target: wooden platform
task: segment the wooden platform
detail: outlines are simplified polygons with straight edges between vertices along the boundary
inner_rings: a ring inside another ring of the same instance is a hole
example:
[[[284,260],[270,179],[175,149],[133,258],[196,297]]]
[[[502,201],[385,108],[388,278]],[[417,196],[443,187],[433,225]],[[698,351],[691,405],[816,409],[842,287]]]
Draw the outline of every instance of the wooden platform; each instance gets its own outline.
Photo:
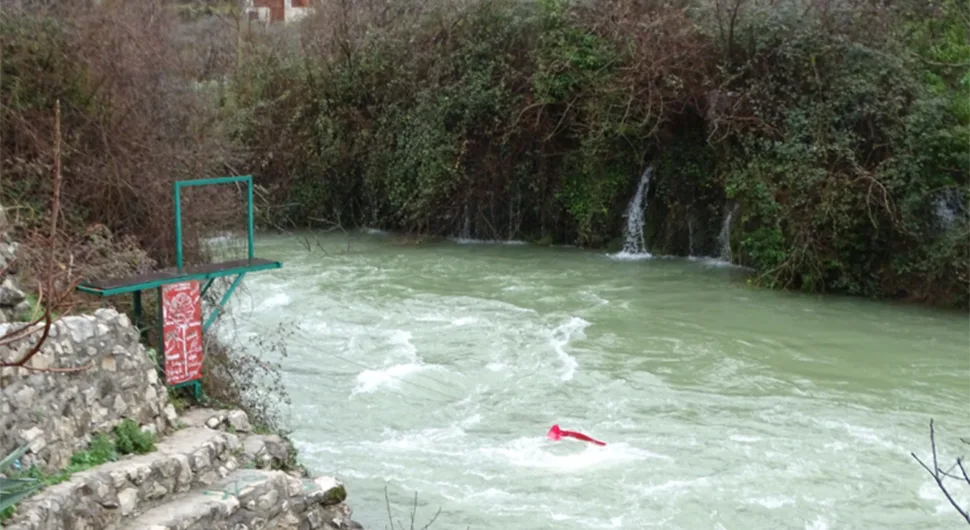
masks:
[[[158,287],[168,284],[191,280],[205,280],[217,277],[235,275],[255,271],[282,268],[281,262],[258,258],[251,259],[243,259],[184,267],[181,271],[174,268],[128,277],[114,278],[85,282],[78,287],[79,291],[105,296],[139,291]]]

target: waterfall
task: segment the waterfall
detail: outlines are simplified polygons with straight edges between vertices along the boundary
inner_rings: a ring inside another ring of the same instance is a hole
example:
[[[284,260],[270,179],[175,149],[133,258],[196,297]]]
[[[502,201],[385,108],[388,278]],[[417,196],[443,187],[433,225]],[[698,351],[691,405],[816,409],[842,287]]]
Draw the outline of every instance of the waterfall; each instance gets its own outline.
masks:
[[[935,213],[937,220],[941,226],[943,232],[950,230],[956,223],[958,218],[961,214],[962,207],[960,195],[958,189],[947,189],[939,196],[935,202]]]
[[[688,257],[694,257],[694,232],[693,217],[692,215],[688,217]]]
[[[636,192],[629,203],[626,213],[627,223],[624,234],[624,245],[620,255],[650,257],[650,253],[646,249],[643,230],[645,207],[644,201],[649,187],[650,180],[653,170],[653,166],[648,166],[642,175]]]
[[[737,203],[730,209],[729,209],[723,221],[721,229],[718,236],[719,252],[719,258],[722,260],[730,263],[733,258],[730,239],[732,219],[734,214],[737,209]]]
[[[464,208],[463,218],[464,217],[462,230],[460,238],[466,240],[471,240],[472,237],[471,232],[471,222],[469,210],[467,203]]]

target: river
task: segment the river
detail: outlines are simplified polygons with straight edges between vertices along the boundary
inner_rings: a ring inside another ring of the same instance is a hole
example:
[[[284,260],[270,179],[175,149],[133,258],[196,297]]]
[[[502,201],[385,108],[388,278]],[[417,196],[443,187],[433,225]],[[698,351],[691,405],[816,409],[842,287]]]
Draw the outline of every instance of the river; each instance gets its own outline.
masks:
[[[663,259],[623,260],[598,252],[527,245],[442,242],[409,246],[386,234],[306,235],[309,251],[296,236],[265,236],[257,239],[258,256],[284,261],[284,269],[249,275],[231,310],[240,336],[266,333],[284,321],[300,327],[287,341],[285,382],[294,402],[287,412],[301,458],[316,474],[332,474],[346,482],[355,519],[371,530],[388,528],[385,484],[395,517],[409,529],[410,509],[417,492],[417,529],[442,509],[431,529],[514,530],[685,529],[931,529],[967,527],[909,453],[929,456],[928,422],[935,417],[942,462],[953,462],[961,436],[970,436],[970,327],[966,314],[853,299],[768,291],[748,286],[744,271],[707,260]],[[555,423],[607,442],[602,448],[574,440],[549,441],[544,434]],[[970,487],[956,497],[970,506]]]

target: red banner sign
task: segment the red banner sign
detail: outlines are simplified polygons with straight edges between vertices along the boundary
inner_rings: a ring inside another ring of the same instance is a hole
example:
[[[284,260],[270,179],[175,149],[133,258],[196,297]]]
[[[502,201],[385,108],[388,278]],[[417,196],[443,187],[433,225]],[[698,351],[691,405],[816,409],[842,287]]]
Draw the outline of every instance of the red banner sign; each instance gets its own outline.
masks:
[[[202,378],[203,353],[200,288],[198,280],[162,286],[163,347],[164,351],[164,367],[167,385],[174,385]]]

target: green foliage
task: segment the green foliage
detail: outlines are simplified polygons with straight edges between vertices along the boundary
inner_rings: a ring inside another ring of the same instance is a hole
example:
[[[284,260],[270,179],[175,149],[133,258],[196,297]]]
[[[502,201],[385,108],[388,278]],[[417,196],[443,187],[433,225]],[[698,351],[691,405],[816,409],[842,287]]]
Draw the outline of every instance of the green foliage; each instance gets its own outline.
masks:
[[[0,477],[0,522],[13,515],[16,504],[42,487],[43,483],[33,478],[12,476],[14,477]],[[29,446],[24,445],[0,460],[0,473],[7,474],[14,464],[27,450]]]
[[[151,434],[141,432],[136,423],[126,418],[122,423],[115,427],[113,438],[103,433],[97,433],[92,438],[87,448],[71,455],[70,463],[66,468],[52,473],[47,473],[34,466],[21,471],[17,470],[8,473],[9,478],[0,478],[0,522],[13,516],[16,503],[42,488],[58,484],[68,480],[74,474],[118,459],[120,455],[132,453],[146,453],[154,450],[154,439]],[[4,472],[26,452],[27,445],[10,455],[0,463],[0,472]]]
[[[65,269],[70,261],[76,275],[90,278],[98,273],[141,273],[139,253],[164,262],[172,252],[171,215],[172,181],[224,174],[227,157],[234,148],[214,107],[204,98],[209,94],[193,85],[175,41],[174,19],[154,6],[135,2],[114,3],[108,10],[98,2],[44,4],[31,1],[18,9],[0,11],[0,95],[0,170],[3,176],[0,203],[16,206],[16,227],[28,232],[42,225],[47,233],[53,186],[55,129],[60,129],[61,224],[65,242],[58,260]],[[115,270],[105,272],[103,248],[115,245],[94,241],[87,229],[93,225],[117,235],[115,252],[107,260]],[[218,207],[185,215],[216,223]],[[21,269],[31,275],[34,264],[20,258]],[[128,253],[127,235],[134,237],[137,252]],[[100,271],[81,270],[96,260]],[[60,104],[59,127],[55,127],[55,105]],[[50,256],[45,253],[44,272]]]
[[[966,132],[944,102],[923,86],[905,59],[819,31],[800,30],[785,41],[763,28],[758,36],[773,43],[770,53],[752,49],[752,61],[769,60],[773,74],[746,81],[755,87],[763,116],[773,117],[772,133],[749,133],[742,137],[743,152],[727,176],[727,195],[740,201],[744,209],[741,248],[743,261],[761,272],[763,281],[770,286],[796,286],[808,291],[831,290],[866,296],[912,291],[912,286],[902,286],[900,271],[912,269],[914,259],[922,264],[922,272],[948,284],[942,291],[956,293],[967,271],[954,270],[956,255],[935,264],[953,274],[948,282],[943,274],[929,272],[925,245],[947,247],[953,236],[940,230],[933,209],[941,189],[966,186],[969,165],[959,145]],[[793,85],[804,90],[786,89]]]
[[[581,147],[566,157],[564,165],[564,181],[557,196],[576,224],[580,243],[586,245],[601,246],[613,231],[617,212],[620,211],[618,201],[626,199],[629,188],[630,174],[636,171],[639,161],[634,159],[623,160],[618,157],[611,160],[608,154],[617,144],[601,137],[585,138]]]
[[[724,187],[718,165],[720,153],[707,141],[702,122],[698,116],[694,122],[688,121],[665,142],[655,157],[656,161],[654,175],[661,176],[652,182],[653,195],[664,199],[653,202],[647,212],[645,236],[652,242],[651,250],[656,253],[686,254],[691,252],[695,255],[715,252],[718,246],[717,239],[727,206]]]
[[[3,42],[2,85],[5,107],[8,112],[26,111],[53,107],[56,99],[82,103],[91,100],[85,89],[86,74],[80,64],[55,51],[67,47],[67,37],[52,17],[25,15],[20,17],[0,17],[0,34],[4,35]],[[55,86],[43,86],[49,82],[54,82]],[[36,75],[26,76],[24,72],[30,72]]]
[[[113,440],[103,433],[97,433],[93,437],[87,449],[73,454],[71,458],[71,463],[67,470],[67,475],[103,464],[104,463],[117,460],[119,454],[126,454],[117,448],[117,441]]]
[[[52,108],[59,99],[62,111],[65,227],[100,222],[121,235],[132,235],[160,263],[170,257],[171,182],[247,167],[259,179],[259,219],[265,226],[371,226],[426,234],[519,239],[602,247],[619,235],[623,210],[646,164],[656,166],[646,214],[648,245],[660,252],[713,251],[716,228],[728,207],[739,206],[732,236],[735,260],[759,270],[763,285],[925,301],[968,308],[970,163],[970,8],[964,0],[903,1],[877,9],[857,0],[844,1],[836,18],[823,3],[772,5],[741,1],[731,18],[714,9],[715,3],[478,0],[456,4],[444,2],[328,3],[306,22],[278,31],[245,31],[193,55],[166,36],[189,30],[136,1],[115,9],[23,10],[0,14],[3,203],[18,203],[28,224],[42,223],[50,197]],[[87,276],[113,275],[154,266],[134,244],[93,244],[67,255],[99,263]],[[248,362],[215,355],[228,369],[241,371]],[[48,256],[21,262],[39,271]]]
[[[637,142],[638,126],[618,122],[622,107],[605,114],[596,101],[618,98],[600,89],[610,75],[616,51],[607,41],[568,24],[565,4],[534,7],[498,2],[474,4],[465,16],[441,25],[430,19],[411,38],[434,53],[422,54],[403,53],[400,42],[386,38],[356,42],[357,57],[304,57],[301,67],[283,67],[276,61],[236,82],[249,98],[242,102],[249,113],[262,114],[266,100],[287,107],[287,139],[298,138],[289,149],[274,146],[265,151],[286,164],[285,202],[296,207],[281,214],[273,223],[318,221],[395,227],[425,232],[457,232],[467,217],[480,237],[541,237],[554,220],[568,214],[580,241],[599,242],[615,228],[616,203],[629,181],[629,171],[640,172],[640,149],[630,153],[628,146]],[[583,145],[583,149],[545,165],[536,135],[557,137],[557,143]],[[540,131],[519,128],[537,112]],[[562,193],[543,182],[551,180],[570,182]],[[288,99],[289,94],[313,94],[300,99]],[[535,174],[537,164],[545,167],[542,175]],[[278,107],[271,118],[279,120]]]
[[[355,20],[342,31],[312,20],[300,34],[300,50],[278,54],[278,45],[252,40],[249,64],[234,77],[230,113],[238,115],[237,138],[246,143],[263,184],[282,207],[263,216],[271,224],[371,226],[429,234],[525,239],[603,247],[620,234],[622,213],[646,163],[656,166],[647,209],[647,241],[656,251],[712,253],[725,211],[739,206],[731,236],[736,260],[759,271],[763,285],[928,301],[966,307],[967,251],[958,243],[967,231],[965,210],[970,138],[970,44],[965,3],[949,0],[874,10],[849,2],[846,16],[835,18],[817,7],[764,9],[746,2],[729,28],[705,6],[689,9],[672,4],[610,3],[591,8],[566,0],[525,3],[483,0],[450,12],[447,3],[422,11],[405,1],[391,18],[358,5],[320,15],[328,20]]]
[[[115,446],[119,454],[145,454],[155,450],[155,442],[154,435],[146,431],[142,431],[137,423],[132,420],[126,418],[114,428],[115,440]]]
[[[551,0],[542,3],[541,30],[534,53],[535,69],[531,77],[533,97],[546,106],[546,110],[557,123],[553,134],[558,133],[559,141],[573,147],[563,157],[561,169],[562,176],[556,196],[575,227],[578,243],[587,246],[602,246],[614,232],[631,184],[635,183],[643,165],[643,148],[629,148],[643,143],[645,136],[642,127],[626,121],[619,111],[623,108],[617,92],[608,89],[614,82],[615,68],[620,58],[619,50],[610,42],[572,22],[565,1]]]
[[[948,100],[950,110],[961,124],[970,123],[970,85],[970,5],[960,0],[935,0],[913,9],[900,25],[900,33],[908,50],[914,59],[914,66],[929,90],[935,95]]]
[[[543,7],[542,28],[534,54],[536,63],[535,70],[531,80],[536,98],[543,103],[554,104],[568,102],[597,83],[601,83],[610,73],[609,68],[615,64],[614,58],[617,51],[605,40],[579,26],[569,23],[567,3],[561,0],[547,0],[540,3]]]
[[[3,105],[0,109],[0,138],[16,138],[17,134],[25,129],[15,118],[22,116],[30,119],[49,120],[43,111],[52,111],[56,100],[61,99],[68,120],[76,107],[82,112],[92,107],[90,94],[85,90],[86,74],[79,64],[60,52],[68,46],[66,36],[54,18],[28,15],[14,18],[0,14],[0,54],[3,58],[0,68],[0,92],[3,96]],[[39,212],[46,212],[46,203],[51,191],[49,174],[51,165],[36,148],[25,147],[26,142],[16,142],[16,149],[5,149],[6,155],[0,161],[0,167],[6,176],[3,194],[4,203],[23,205],[33,218]],[[73,159],[69,153],[65,153],[65,164],[70,164]]]

